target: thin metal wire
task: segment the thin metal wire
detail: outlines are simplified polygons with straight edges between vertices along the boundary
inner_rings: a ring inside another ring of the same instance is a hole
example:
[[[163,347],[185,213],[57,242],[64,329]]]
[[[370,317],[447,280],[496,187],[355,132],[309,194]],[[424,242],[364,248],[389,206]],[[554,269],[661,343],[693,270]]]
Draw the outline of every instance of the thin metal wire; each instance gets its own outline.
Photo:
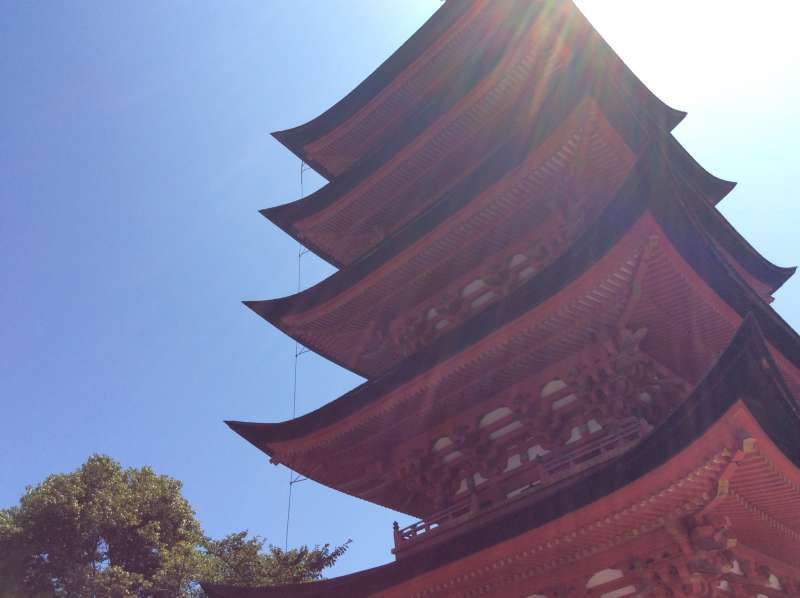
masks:
[[[297,383],[299,357],[310,351],[295,340],[293,371],[291,414],[292,419],[296,417]],[[303,477],[296,475],[290,468],[289,472],[288,493],[285,534],[284,549],[288,551],[288,543],[290,527],[293,491],[293,486],[298,483],[307,480]],[[310,251],[298,243],[297,264],[297,292],[299,293],[301,289],[301,269],[302,257]],[[299,173],[300,191],[300,198],[305,198],[304,187],[304,172],[310,168],[301,160]]]

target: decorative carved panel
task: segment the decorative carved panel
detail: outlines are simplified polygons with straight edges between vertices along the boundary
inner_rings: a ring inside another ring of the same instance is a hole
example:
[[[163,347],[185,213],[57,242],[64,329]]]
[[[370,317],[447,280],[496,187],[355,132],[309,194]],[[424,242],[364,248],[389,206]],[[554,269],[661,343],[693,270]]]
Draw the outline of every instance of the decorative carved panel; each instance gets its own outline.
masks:
[[[399,459],[399,467],[391,468],[401,485],[416,495],[424,496],[443,508],[476,492],[492,504],[531,490],[535,490],[591,467],[629,448],[658,423],[689,393],[688,385],[661,366],[641,350],[640,344],[647,334],[646,328],[620,328],[594,344],[564,366],[562,375],[513,396],[506,407],[495,403],[477,418],[467,415],[452,420],[447,434],[425,449],[418,447]]]

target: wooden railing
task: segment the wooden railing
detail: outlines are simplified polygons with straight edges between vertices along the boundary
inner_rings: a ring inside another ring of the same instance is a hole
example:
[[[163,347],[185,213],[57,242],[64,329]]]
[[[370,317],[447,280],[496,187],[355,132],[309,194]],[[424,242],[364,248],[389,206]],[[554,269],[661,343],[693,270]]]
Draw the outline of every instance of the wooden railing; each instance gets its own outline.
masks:
[[[528,462],[512,471],[516,475],[535,467],[540,468],[540,479],[516,489],[512,498],[486,505],[480,504],[475,493],[454,505],[433,514],[404,528],[400,528],[398,524],[394,523],[394,535],[395,553],[408,547],[419,539],[432,536],[441,531],[455,527],[456,525],[494,508],[533,494],[540,490],[615,457],[629,449],[650,431],[650,426],[637,418],[631,418],[620,423],[616,430],[591,437],[572,448],[562,447],[564,450],[555,451]]]
[[[465,501],[433,514],[425,519],[421,520],[401,529],[395,523],[394,535],[395,547],[399,547],[403,543],[411,542],[423,535],[428,535],[444,526],[468,519],[472,516],[473,507],[469,501]]]

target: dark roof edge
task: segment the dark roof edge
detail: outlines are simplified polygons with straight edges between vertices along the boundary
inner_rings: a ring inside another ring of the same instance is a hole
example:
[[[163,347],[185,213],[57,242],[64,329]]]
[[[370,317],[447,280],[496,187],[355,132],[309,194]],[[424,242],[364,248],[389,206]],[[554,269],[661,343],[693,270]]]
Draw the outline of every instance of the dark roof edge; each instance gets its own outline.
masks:
[[[336,176],[323,165],[316,160],[309,158],[303,148],[290,145],[290,142],[283,136],[283,132],[272,132],[270,135],[295,155],[304,164],[311,167],[316,172],[328,181],[333,181]]]
[[[673,201],[664,201],[662,197],[650,202],[649,209],[682,257],[720,297],[742,317],[752,313],[767,337],[795,367],[800,368],[800,338],[795,330],[771,307],[756,292],[721,254],[712,242],[712,237],[699,220],[698,214],[686,204],[687,195],[694,195],[691,205],[702,205],[698,190],[688,186],[679,176],[674,178],[682,186],[683,192]]]
[[[307,290],[290,296],[278,299],[254,301],[242,301],[243,304],[266,321],[291,338],[304,347],[313,351],[319,355],[339,366],[352,372],[364,378],[369,378],[368,374],[351,365],[343,363],[332,355],[290,331],[285,329],[281,324],[279,317],[279,312],[281,307],[287,299],[304,294]]]
[[[259,213],[272,223],[277,226],[300,244],[324,261],[338,269],[344,268],[347,265],[338,260],[311,240],[300,235],[298,230],[294,226],[293,222],[285,218],[285,214],[279,209],[285,206],[294,204],[302,201],[310,196],[307,196],[289,204],[285,204],[259,210]]]
[[[410,65],[439,37],[461,17],[472,5],[474,1],[446,2],[425,23],[379,66],[349,93],[321,114],[307,122],[298,126],[272,133],[274,138],[328,179],[332,178],[329,172],[319,164],[307,159],[303,150],[305,146],[334,129],[364,106],[405,69]]]
[[[696,201],[691,206],[702,225],[711,235],[749,274],[770,287],[772,293],[782,286],[796,271],[796,267],[782,267],[771,262],[757,250],[733,227],[719,210],[713,206],[721,201],[737,184],[719,178],[710,173],[698,163],[684,147],[670,135],[665,146],[666,159],[678,169],[677,174],[688,187],[695,188],[707,201]]]

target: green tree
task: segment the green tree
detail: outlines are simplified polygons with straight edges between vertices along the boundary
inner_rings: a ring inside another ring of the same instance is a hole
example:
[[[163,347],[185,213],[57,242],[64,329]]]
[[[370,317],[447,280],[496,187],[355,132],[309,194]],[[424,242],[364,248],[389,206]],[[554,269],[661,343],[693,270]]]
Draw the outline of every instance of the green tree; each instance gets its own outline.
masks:
[[[206,557],[201,575],[203,581],[214,584],[259,586],[312,581],[321,578],[323,571],[334,564],[345,552],[350,541],[340,546],[333,548],[328,544],[310,549],[306,547],[285,551],[272,545],[264,552],[264,540],[258,537],[247,539],[247,532],[232,533],[221,540],[207,540],[204,547]]]
[[[205,537],[189,504],[181,494],[181,482],[167,476],[155,474],[149,467],[124,469],[110,457],[95,455],[73,473],[50,475],[40,484],[27,490],[16,507],[0,510],[0,598],[16,596],[75,596],[99,598],[154,598],[203,596],[199,581],[240,585],[261,585],[318,579],[346,550],[347,544],[334,548],[327,546],[286,551],[270,546],[265,553],[261,538],[247,539],[247,532],[232,534],[218,541]]]
[[[75,472],[48,476],[42,483],[26,491],[17,507],[5,510],[0,518],[0,552],[16,565],[14,576],[28,591],[54,595],[81,596],[132,596],[173,597],[185,592],[193,582],[191,575],[198,568],[199,558],[196,546],[203,541],[202,532],[187,501],[181,496],[181,483],[166,476],[155,474],[149,467],[124,469],[107,456],[93,456]]]

